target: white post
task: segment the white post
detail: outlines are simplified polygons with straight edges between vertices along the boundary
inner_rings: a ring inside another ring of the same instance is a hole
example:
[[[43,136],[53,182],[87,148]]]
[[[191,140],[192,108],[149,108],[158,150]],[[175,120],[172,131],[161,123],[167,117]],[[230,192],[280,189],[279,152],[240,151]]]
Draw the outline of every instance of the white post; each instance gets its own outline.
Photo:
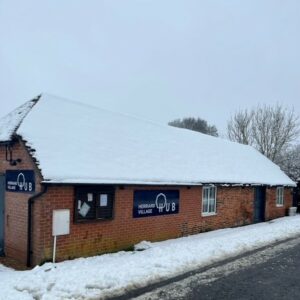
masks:
[[[56,251],[56,243],[57,237],[55,234],[54,238],[53,253],[53,263],[55,263]]]

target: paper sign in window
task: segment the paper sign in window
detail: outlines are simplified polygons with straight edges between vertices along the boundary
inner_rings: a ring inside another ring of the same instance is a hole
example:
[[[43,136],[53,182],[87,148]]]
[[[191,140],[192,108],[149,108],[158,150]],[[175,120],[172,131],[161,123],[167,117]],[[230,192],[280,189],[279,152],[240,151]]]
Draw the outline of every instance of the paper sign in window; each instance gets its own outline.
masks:
[[[100,206],[107,206],[108,200],[108,195],[106,194],[101,194],[100,197]]]
[[[92,193],[88,193],[87,196],[88,202],[92,202],[93,200],[93,194]]]
[[[86,217],[86,216],[88,213],[90,209],[90,206],[86,203],[84,202],[79,211],[79,213],[82,217]]]

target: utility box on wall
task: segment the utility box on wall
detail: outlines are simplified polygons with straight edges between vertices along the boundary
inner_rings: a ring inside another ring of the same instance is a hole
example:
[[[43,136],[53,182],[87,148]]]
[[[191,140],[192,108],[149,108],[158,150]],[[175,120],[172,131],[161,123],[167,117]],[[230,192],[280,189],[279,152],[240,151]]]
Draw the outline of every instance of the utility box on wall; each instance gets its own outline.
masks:
[[[70,210],[68,209],[61,209],[57,210],[53,210],[53,214],[52,231],[52,235],[55,236],[66,235],[70,233]]]

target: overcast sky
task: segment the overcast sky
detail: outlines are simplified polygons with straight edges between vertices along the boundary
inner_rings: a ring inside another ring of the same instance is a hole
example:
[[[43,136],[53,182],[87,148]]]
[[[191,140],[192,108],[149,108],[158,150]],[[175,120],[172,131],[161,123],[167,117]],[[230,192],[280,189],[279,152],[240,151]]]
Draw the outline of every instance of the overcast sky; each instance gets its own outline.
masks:
[[[273,104],[280,103],[293,108],[300,114],[300,37],[300,0],[180,0],[93,0],[0,0],[0,115],[4,115],[17,106],[41,93],[46,92],[109,109],[132,114],[163,123],[175,118],[187,116],[200,117],[217,126],[220,132],[224,134],[227,121],[235,110],[261,103]]]

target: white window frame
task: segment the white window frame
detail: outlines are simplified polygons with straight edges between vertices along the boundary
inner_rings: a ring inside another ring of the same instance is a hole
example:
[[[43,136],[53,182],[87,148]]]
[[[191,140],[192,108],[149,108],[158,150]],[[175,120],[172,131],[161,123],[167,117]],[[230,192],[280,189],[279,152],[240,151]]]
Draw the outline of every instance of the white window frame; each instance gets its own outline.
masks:
[[[282,207],[284,204],[284,187],[277,187],[276,192],[276,206],[278,207]]]
[[[202,216],[209,216],[216,215],[217,213],[216,209],[217,203],[216,194],[217,196],[217,187],[212,185],[210,186],[203,186],[202,191]],[[208,211],[204,211],[204,199],[206,195],[208,195],[207,204]],[[214,210],[210,212],[209,210],[211,201],[214,201]],[[214,192],[213,197],[211,197],[211,189],[214,189]],[[207,189],[210,192],[206,193]]]

